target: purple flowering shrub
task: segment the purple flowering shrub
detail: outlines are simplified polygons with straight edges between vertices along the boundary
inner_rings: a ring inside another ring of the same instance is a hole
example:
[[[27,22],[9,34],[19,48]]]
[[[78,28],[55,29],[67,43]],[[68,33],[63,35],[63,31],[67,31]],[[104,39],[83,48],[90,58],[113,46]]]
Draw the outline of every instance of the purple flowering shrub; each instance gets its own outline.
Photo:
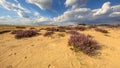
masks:
[[[11,33],[14,34],[15,34],[15,38],[20,39],[21,38],[28,37],[32,37],[38,34],[35,30],[15,30]]]
[[[75,34],[76,35],[71,35],[69,41],[68,40],[69,45],[73,46],[75,51],[81,51],[86,54],[89,55],[95,55],[98,53],[95,51],[101,48],[96,41],[94,41],[90,35],[86,35],[82,34],[77,35]]]

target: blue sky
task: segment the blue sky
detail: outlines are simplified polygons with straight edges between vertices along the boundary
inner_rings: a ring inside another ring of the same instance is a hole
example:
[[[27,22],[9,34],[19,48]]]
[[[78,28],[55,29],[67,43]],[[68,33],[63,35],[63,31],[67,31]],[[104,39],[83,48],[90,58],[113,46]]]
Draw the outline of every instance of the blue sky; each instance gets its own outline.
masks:
[[[0,24],[33,24],[53,24],[64,25],[68,25],[80,23],[90,23],[88,24],[97,23],[120,23],[120,0],[0,0]]]

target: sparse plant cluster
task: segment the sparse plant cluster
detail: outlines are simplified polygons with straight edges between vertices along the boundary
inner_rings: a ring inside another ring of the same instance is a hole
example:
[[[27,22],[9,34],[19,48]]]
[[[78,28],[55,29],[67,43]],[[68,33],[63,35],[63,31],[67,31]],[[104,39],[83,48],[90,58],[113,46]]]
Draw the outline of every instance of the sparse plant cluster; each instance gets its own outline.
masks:
[[[104,33],[109,33],[107,30],[99,28],[95,28],[96,31]]]
[[[24,30],[15,30],[10,33],[12,34],[17,34],[22,32]]]
[[[101,24],[98,26],[104,26],[110,28],[116,28],[120,27],[120,24]]]
[[[61,28],[58,28],[52,27],[50,28],[46,28],[47,31],[54,31],[61,32],[65,32],[65,29]]]
[[[89,29],[93,28],[97,28],[97,25],[89,25],[88,27]]]
[[[32,30],[16,30],[11,33],[14,34],[15,34],[15,38],[20,39],[21,38],[28,37],[32,37],[38,34],[36,31]]]
[[[75,35],[71,35],[69,41],[68,40],[69,45],[73,46],[75,51],[81,51],[86,54],[89,55],[96,55],[97,54],[97,50],[99,50],[101,48],[96,41],[93,40],[91,36],[87,35],[87,36],[83,34],[76,35],[75,33]]]
[[[61,29],[68,30],[72,30],[75,29],[71,26],[60,26],[57,28]]]
[[[75,29],[78,30],[83,31],[87,29],[85,26],[76,26]]]
[[[37,29],[33,27],[32,27],[29,29]]]
[[[0,31],[0,34],[2,34],[10,32],[10,30],[2,30],[4,31]]]
[[[58,29],[54,27],[49,27],[45,29],[48,31],[58,31]]]
[[[75,35],[79,35],[80,33],[74,30],[71,30],[67,32],[68,34]]]
[[[66,35],[63,33],[59,33],[58,36],[63,37]]]
[[[25,29],[27,27],[21,26],[16,26],[16,28],[21,29]]]
[[[54,34],[54,32],[53,31],[49,31],[45,33],[44,36],[50,36]]]

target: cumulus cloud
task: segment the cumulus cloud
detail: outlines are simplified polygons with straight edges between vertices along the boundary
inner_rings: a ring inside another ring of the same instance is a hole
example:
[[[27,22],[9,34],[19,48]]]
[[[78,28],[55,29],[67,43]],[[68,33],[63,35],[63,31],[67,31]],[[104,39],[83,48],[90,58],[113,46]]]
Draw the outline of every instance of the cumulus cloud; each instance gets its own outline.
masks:
[[[27,12],[30,12],[28,10],[24,8],[19,4],[16,5],[16,4],[8,2],[7,0],[0,0],[0,6],[1,6],[8,10],[16,12],[20,17],[30,18],[29,17],[27,14]]]
[[[102,7],[98,9],[94,9],[92,10],[88,8],[77,8],[73,10],[74,9],[68,10],[65,12],[60,16],[54,18],[55,23],[56,22],[60,22],[62,24],[66,22],[66,23],[70,23],[73,22],[74,24],[79,23],[118,23],[120,20],[120,5],[112,6],[110,6],[110,2],[105,2],[107,3],[104,3]]]
[[[34,17],[31,19],[29,17],[26,13],[30,12],[29,11],[21,6],[20,4],[15,5],[15,4],[7,2],[6,0],[0,0],[0,5],[7,9],[8,10],[16,12],[19,16],[18,18],[13,19],[9,16],[5,17],[0,17],[0,24],[3,23],[10,23],[8,22],[18,23],[18,21],[21,25],[23,21],[23,24],[49,24],[66,25],[71,25],[79,23],[120,23],[120,5],[116,5],[112,6],[110,4],[112,3],[108,2],[104,3],[101,8],[95,9],[85,8],[81,8],[78,6],[84,5],[86,1],[86,0],[82,1],[84,0],[66,0],[65,5],[68,6],[72,6],[72,8],[66,11],[61,15],[57,17],[51,18],[39,16],[41,15],[37,12],[33,12]],[[50,9],[52,2],[52,0],[27,0],[27,2],[32,3],[40,7],[40,8],[44,10],[46,9]],[[6,18],[7,20],[4,19]],[[22,18],[19,18],[20,17]],[[24,23],[25,22],[27,23]]]
[[[88,1],[86,0],[66,0],[65,5],[68,6],[72,6],[72,8],[78,8],[83,5],[86,5],[84,4]]]
[[[31,3],[36,5],[37,6],[41,9],[43,10],[47,9],[51,9],[52,4],[52,0],[26,0],[27,3]]]
[[[100,9],[95,13],[93,14],[96,15],[100,15],[105,14],[111,12],[110,2],[105,2],[107,3],[104,3],[101,9]]]

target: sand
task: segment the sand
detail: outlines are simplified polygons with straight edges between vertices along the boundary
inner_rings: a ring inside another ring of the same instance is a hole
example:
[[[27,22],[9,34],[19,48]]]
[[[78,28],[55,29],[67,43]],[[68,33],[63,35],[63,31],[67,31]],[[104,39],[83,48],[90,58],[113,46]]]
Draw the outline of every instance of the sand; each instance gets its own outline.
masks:
[[[59,37],[56,32],[52,37],[44,37],[43,35],[39,35],[34,37],[29,38],[25,38],[18,40],[13,37],[15,36],[9,33],[1,34],[0,35],[0,68],[120,68],[120,47],[120,29],[111,29],[105,28],[111,33],[105,34],[92,30],[94,29],[83,31],[81,32],[83,33],[92,35],[97,42],[102,46],[102,49],[100,51],[101,54],[100,54],[96,56],[92,56],[92,57],[82,53],[83,52],[75,52],[70,49],[70,46],[68,46],[68,40],[70,36],[71,35],[65,34],[65,37]],[[46,32],[43,29],[42,33]]]

